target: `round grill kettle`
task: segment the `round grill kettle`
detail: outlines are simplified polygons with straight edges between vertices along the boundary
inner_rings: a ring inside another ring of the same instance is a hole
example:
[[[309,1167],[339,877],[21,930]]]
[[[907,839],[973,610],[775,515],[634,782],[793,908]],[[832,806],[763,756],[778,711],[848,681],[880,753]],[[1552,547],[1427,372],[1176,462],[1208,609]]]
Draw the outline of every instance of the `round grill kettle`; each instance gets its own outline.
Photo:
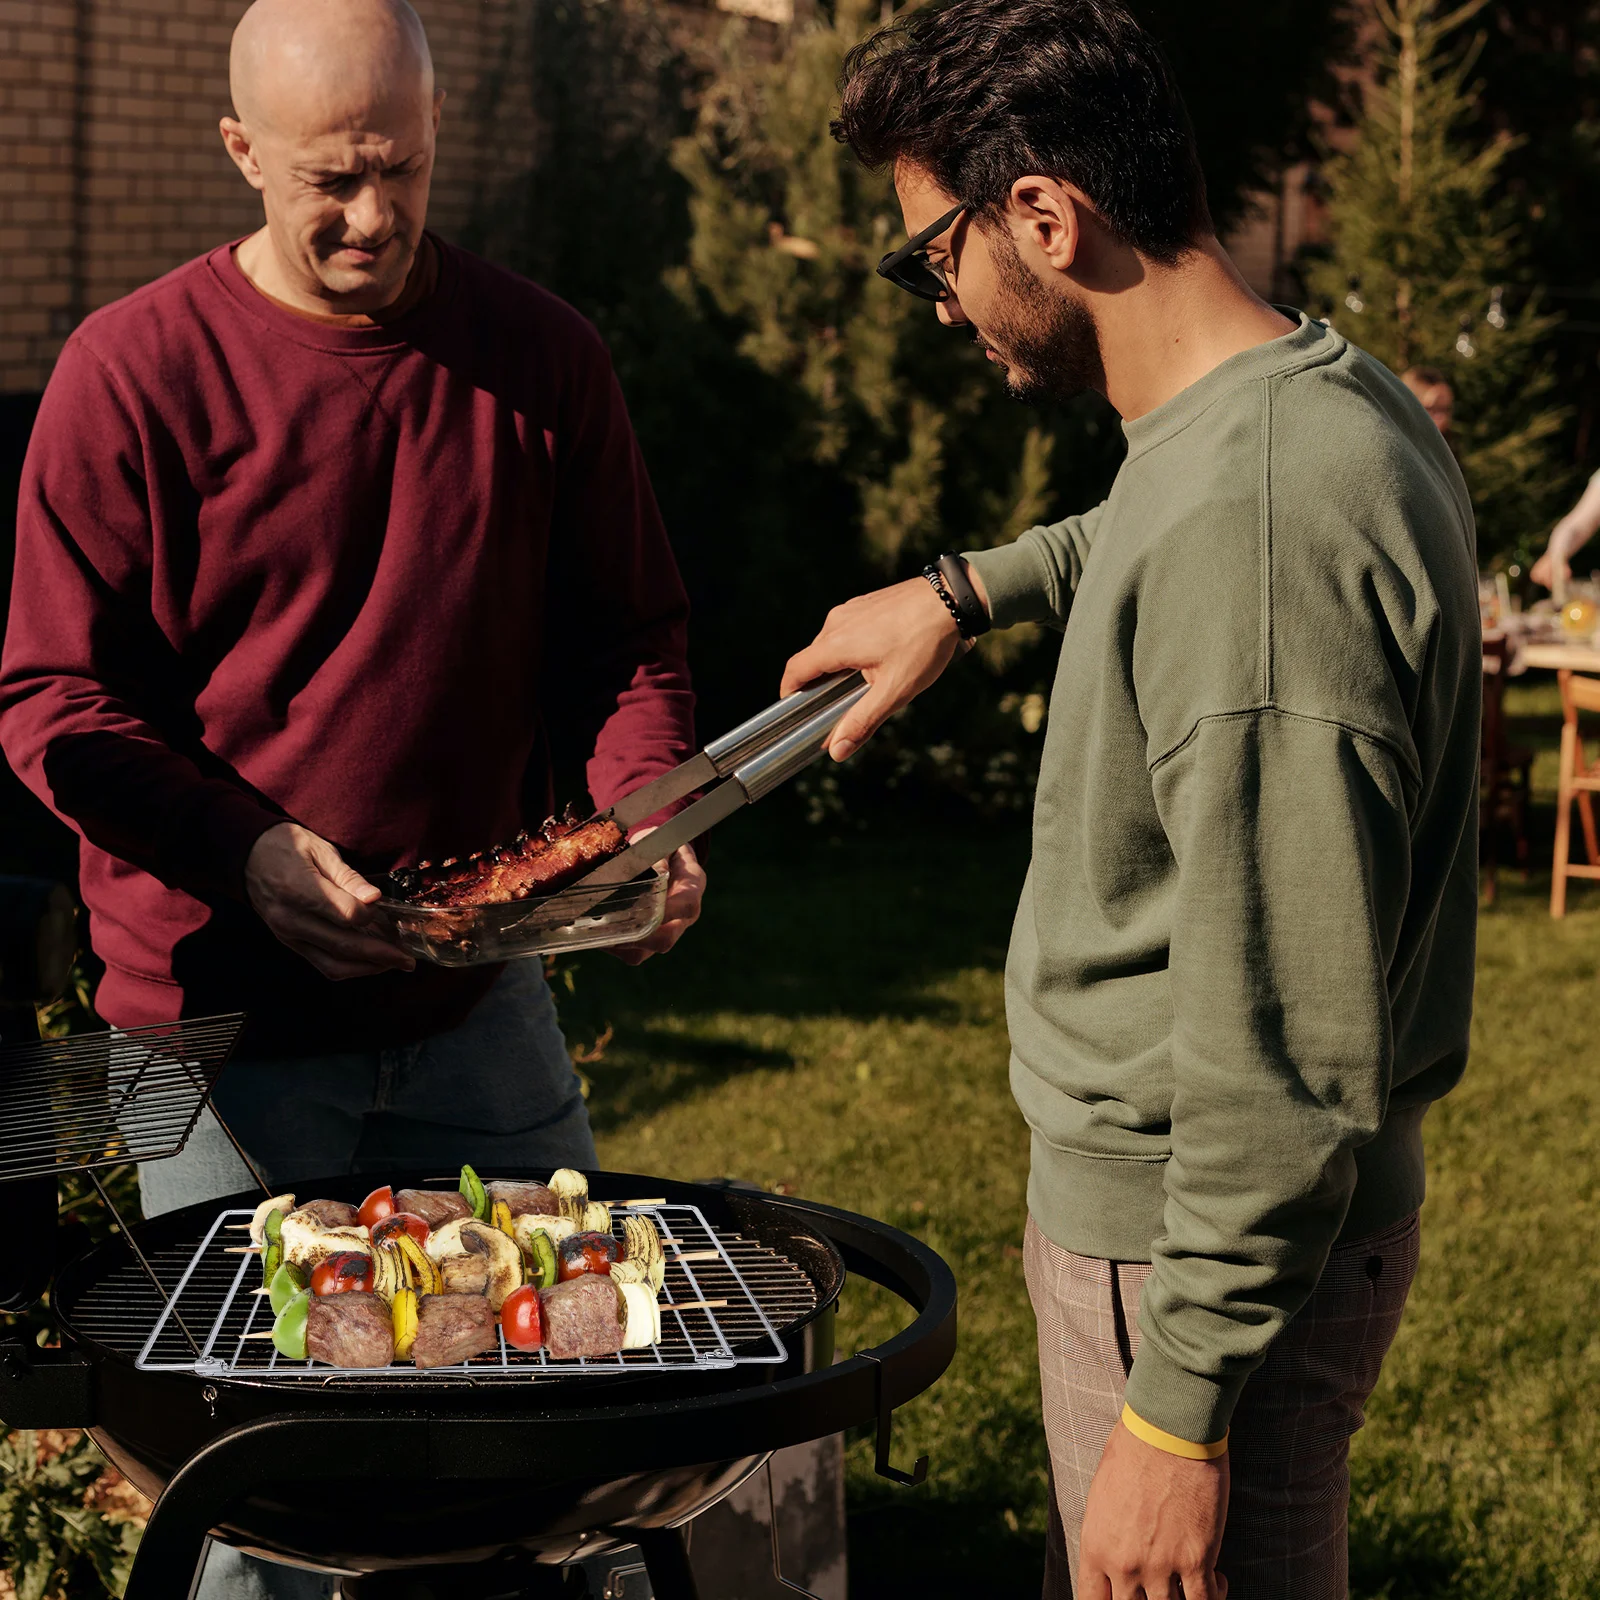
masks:
[[[0,1419],[12,1427],[87,1427],[117,1467],[156,1502],[126,1592],[128,1600],[166,1600],[189,1591],[209,1533],[256,1552],[349,1577],[348,1594],[380,1594],[405,1573],[487,1563],[540,1571],[637,1544],[659,1600],[690,1600],[697,1594],[680,1530],[784,1447],[875,1423],[878,1471],[906,1485],[923,1481],[926,1458],[907,1474],[889,1464],[892,1411],[939,1379],[955,1352],[955,1284],[946,1263],[914,1237],[872,1220],[790,1197],[597,1171],[589,1179],[597,1200],[649,1194],[702,1220],[736,1274],[759,1257],[807,1287],[770,1317],[780,1359],[619,1370],[612,1374],[413,1372],[284,1376],[229,1366],[191,1272],[222,1211],[255,1206],[254,1192],[133,1224],[60,1269],[51,1296],[63,1343],[55,1350],[0,1343]],[[236,1016],[0,1049],[0,1183],[54,1182],[63,1171],[85,1171],[109,1205],[95,1169],[181,1149],[244,1021]],[[881,1346],[834,1361],[832,1311],[849,1272],[883,1286],[908,1303],[909,1325]],[[159,1327],[179,1326],[194,1356],[183,1370],[149,1360]],[[305,1187],[307,1195],[357,1201],[370,1180],[341,1178]],[[393,1174],[395,1186],[426,1186],[430,1174]]]

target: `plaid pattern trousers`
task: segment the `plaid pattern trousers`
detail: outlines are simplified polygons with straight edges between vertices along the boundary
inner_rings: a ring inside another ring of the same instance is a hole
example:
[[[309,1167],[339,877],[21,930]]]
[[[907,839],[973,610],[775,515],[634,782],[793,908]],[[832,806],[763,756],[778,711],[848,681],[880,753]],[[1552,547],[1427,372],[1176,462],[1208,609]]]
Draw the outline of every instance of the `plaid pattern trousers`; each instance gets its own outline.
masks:
[[[1415,1213],[1386,1230],[1335,1248],[1308,1302],[1284,1329],[1244,1388],[1230,1431],[1231,1503],[1218,1567],[1229,1581],[1229,1600],[1345,1600],[1348,1589],[1348,1449],[1400,1321],[1418,1260],[1419,1220]],[[1080,1532],[1090,1486],[1109,1435],[1121,1414],[1126,1380],[1139,1346],[1138,1300],[1151,1266],[1076,1256],[1049,1241],[1029,1218],[1025,1242],[1025,1273],[1037,1320],[1044,1418],[1050,1457],[1052,1500],[1044,1600],[1070,1600],[1077,1575]]]

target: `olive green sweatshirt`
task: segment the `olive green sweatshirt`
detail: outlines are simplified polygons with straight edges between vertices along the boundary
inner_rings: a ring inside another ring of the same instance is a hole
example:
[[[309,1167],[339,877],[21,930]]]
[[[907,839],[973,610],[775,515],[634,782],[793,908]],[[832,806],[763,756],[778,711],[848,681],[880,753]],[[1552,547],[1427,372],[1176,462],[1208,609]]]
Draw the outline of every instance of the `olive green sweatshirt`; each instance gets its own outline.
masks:
[[[1423,1201],[1423,1112],[1458,1081],[1467,1055],[1474,958],[1481,662],[1472,511],[1453,455],[1413,397],[1386,369],[1322,324],[1302,317],[1296,331],[1234,357],[1157,410],[1126,426],[1127,457],[1106,502],[1090,512],[968,557],[985,582],[997,626],[1036,620],[1063,630],[1035,808],[1033,853],[1006,970],[1013,1092],[1033,1132],[1029,1208],[1047,1237],[1079,1255],[1152,1263],[1126,1402],[1147,1423],[1197,1444],[1221,1440],[1246,1377],[1310,1293],[1333,1245],[1400,1221]]]

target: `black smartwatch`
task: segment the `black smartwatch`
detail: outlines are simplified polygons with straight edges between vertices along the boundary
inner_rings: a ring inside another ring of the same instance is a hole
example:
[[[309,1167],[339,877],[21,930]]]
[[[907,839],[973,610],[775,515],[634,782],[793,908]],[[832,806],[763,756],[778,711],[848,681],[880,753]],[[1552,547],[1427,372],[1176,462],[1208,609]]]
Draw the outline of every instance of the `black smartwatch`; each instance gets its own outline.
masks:
[[[935,589],[956,623],[961,639],[970,641],[990,631],[992,624],[989,615],[968,578],[963,560],[956,553],[946,552],[924,569],[923,575]]]

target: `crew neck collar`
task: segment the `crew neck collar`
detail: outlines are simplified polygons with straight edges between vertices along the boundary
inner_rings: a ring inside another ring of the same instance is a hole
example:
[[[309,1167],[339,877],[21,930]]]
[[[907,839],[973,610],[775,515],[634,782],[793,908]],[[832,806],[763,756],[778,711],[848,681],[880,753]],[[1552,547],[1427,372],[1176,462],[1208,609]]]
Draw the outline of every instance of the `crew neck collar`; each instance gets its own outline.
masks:
[[[394,320],[362,326],[348,326],[302,315],[260,290],[241,268],[235,255],[242,238],[219,247],[208,257],[208,265],[219,286],[237,305],[280,335],[309,348],[347,353],[389,351],[412,343],[415,335],[438,317],[454,296],[457,273],[451,250],[430,230],[425,236],[434,253],[436,280],[430,292]]]
[[[1122,423],[1130,458],[1169,438],[1193,422],[1222,395],[1243,384],[1259,381],[1316,359],[1332,357],[1344,342],[1328,324],[1313,320],[1302,311],[1282,306],[1274,308],[1299,324],[1286,334],[1235,354],[1157,408],[1135,420]]]

